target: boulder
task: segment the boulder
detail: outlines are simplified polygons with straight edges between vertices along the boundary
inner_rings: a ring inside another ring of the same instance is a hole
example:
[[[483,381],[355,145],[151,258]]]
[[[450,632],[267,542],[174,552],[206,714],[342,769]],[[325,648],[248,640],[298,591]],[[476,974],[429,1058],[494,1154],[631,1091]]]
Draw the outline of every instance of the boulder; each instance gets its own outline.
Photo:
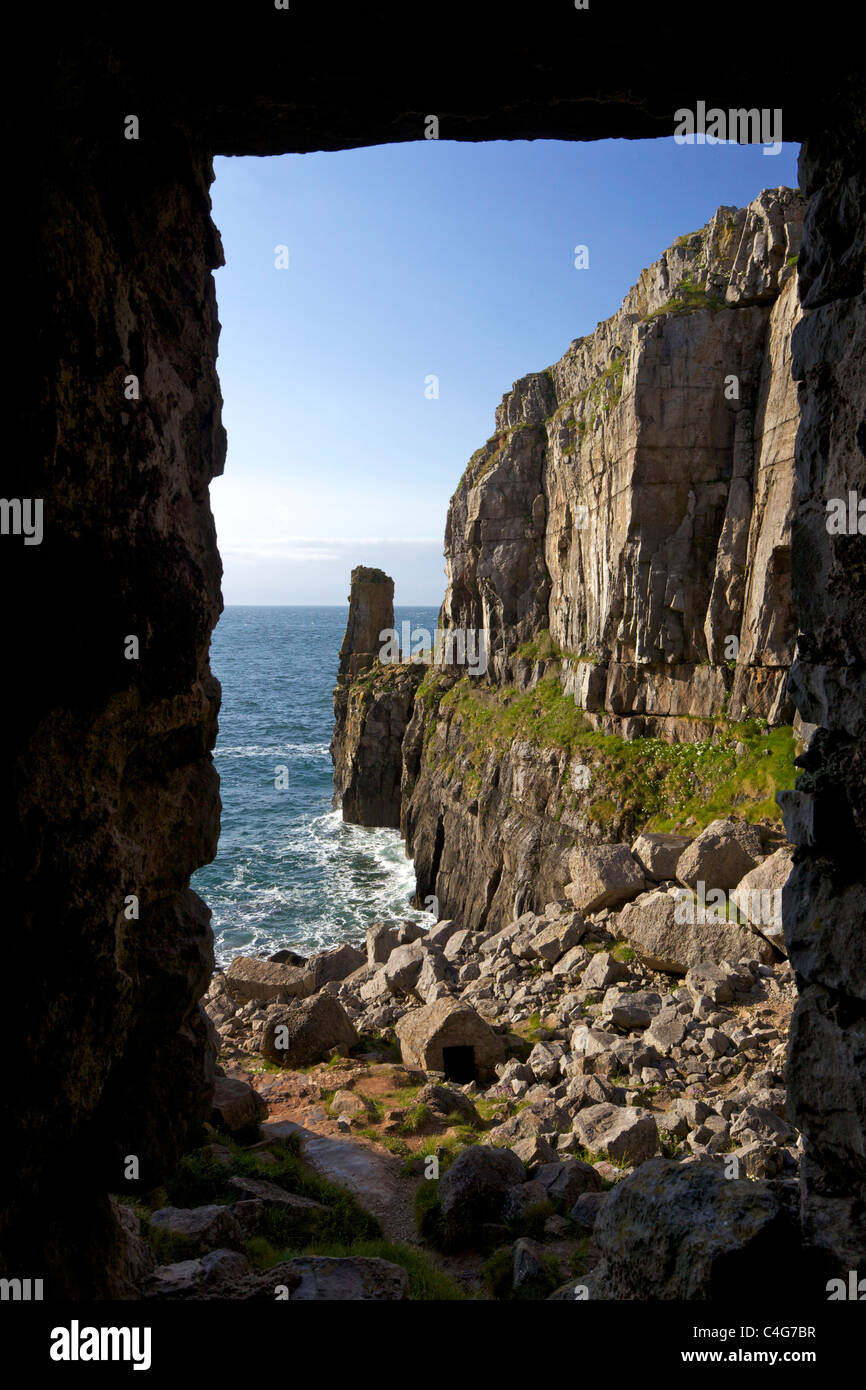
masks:
[[[506,944],[522,933],[522,927],[518,921],[513,921],[497,932],[493,933],[482,941],[479,949],[482,956],[491,956],[497,954]]]
[[[351,944],[345,943],[329,951],[314,954],[307,962],[307,969],[314,974],[314,989],[318,990],[331,981],[341,981],[368,963],[366,955]]]
[[[668,1010],[653,1019],[644,1035],[647,1044],[657,1049],[659,1053],[665,1056],[669,1055],[672,1049],[679,1046],[685,1037],[686,1027],[685,1019],[676,1011]]]
[[[544,1136],[540,1134],[533,1134],[517,1140],[511,1147],[511,1151],[523,1164],[527,1169],[532,1170],[556,1160],[556,1151]]]
[[[543,1260],[543,1248],[535,1241],[526,1237],[521,1237],[515,1243],[513,1249],[513,1267],[512,1280],[513,1288],[518,1290],[535,1285],[545,1285],[547,1276]]]
[[[502,1220],[518,1227],[523,1223],[535,1212],[545,1209],[550,1212],[548,1191],[538,1180],[524,1182],[509,1189],[502,1210]]]
[[[211,1116],[211,1124],[231,1133],[242,1133],[256,1130],[261,1121],[267,1119],[268,1109],[266,1102],[250,1084],[239,1079],[217,1076],[214,1082],[213,1106]]]
[[[397,1023],[396,1031],[404,1066],[410,1070],[443,1072],[446,1079],[492,1081],[496,1064],[504,1059],[504,1042],[468,1003],[457,999],[443,998],[420,1009],[409,1012]],[[461,1074],[474,1071],[474,1077]]]
[[[447,959],[440,948],[428,946],[426,939],[422,951],[422,966],[413,987],[414,994],[425,1004],[431,1004],[439,998],[447,996],[451,991],[451,987],[456,984],[457,976],[454,968]]]
[[[726,1158],[736,1160],[738,1178],[763,1179],[773,1178],[778,1175],[784,1164],[785,1150],[768,1141],[755,1140],[730,1150]]]
[[[384,967],[385,978],[392,993],[398,995],[404,995],[411,992],[420,975],[424,959],[424,948],[419,940],[414,942],[397,946],[391,953]]]
[[[533,1048],[527,1060],[527,1064],[531,1071],[534,1078],[541,1082],[551,1082],[560,1074],[560,1054],[544,1043],[539,1042]]]
[[[580,974],[591,959],[591,954],[582,946],[576,946],[566,952],[553,967],[552,973],[555,978],[563,977],[574,980]]]
[[[551,923],[531,938],[531,944],[535,956],[553,965],[567,952],[578,944],[586,930],[586,922],[580,913],[576,912]]]
[[[385,974],[384,966],[374,971],[365,982],[359,986],[358,995],[361,1003],[365,1005],[376,1004],[382,1005],[391,999],[391,994]]]
[[[453,1242],[470,1246],[484,1224],[500,1222],[509,1190],[525,1181],[525,1171],[520,1159],[508,1149],[479,1145],[473,1145],[461,1151],[439,1180],[439,1199],[441,1212]]]
[[[694,889],[702,881],[707,890],[730,890],[736,887],[744,876],[756,867],[761,861],[763,854],[760,836],[755,827],[746,822],[727,819],[719,819],[710,823],[681,854],[677,866],[677,877],[682,884]]]
[[[472,1101],[459,1089],[428,1082],[418,1093],[414,1103],[418,1105],[425,1105],[438,1118],[443,1119],[453,1114],[458,1114],[462,1123],[480,1127],[481,1121],[480,1116]]]
[[[276,1184],[262,1179],[254,1179],[239,1175],[230,1179],[228,1185],[238,1193],[240,1200],[222,1210],[230,1210],[244,1233],[258,1233],[265,1222],[267,1211],[278,1211],[285,1228],[300,1237],[312,1235],[321,1228],[321,1220],[328,1215],[328,1208],[319,1202],[296,1193],[289,1193]]]
[[[602,951],[594,954],[583,972],[581,979],[581,985],[586,989],[606,991],[611,985],[629,978],[629,971],[625,964],[619,961],[610,952]]]
[[[643,872],[627,844],[595,846],[571,851],[568,857],[568,866],[571,878],[564,891],[579,913],[590,913],[601,908],[615,907],[632,899],[645,889],[645,880]]]
[[[571,1158],[561,1162],[556,1162],[542,1166],[536,1173],[536,1181],[543,1186],[551,1200],[570,1209],[582,1194],[599,1192],[602,1186],[600,1177],[592,1166],[580,1160]]]
[[[779,950],[785,952],[781,905],[782,891],[791,871],[793,859],[793,849],[782,847],[745,875],[731,893],[731,897],[741,915]]]
[[[157,1267],[152,1274],[146,1288],[146,1297],[157,1299],[234,1300],[240,1298],[249,1298],[255,1282],[252,1269],[246,1257],[238,1251],[217,1249],[197,1258]]]
[[[567,1112],[551,1100],[534,1102],[510,1117],[489,1131],[487,1138],[491,1144],[513,1147],[519,1141],[542,1134],[554,1133],[569,1127],[570,1122]]]
[[[796,1267],[803,1241],[795,1224],[796,1199],[764,1183],[725,1178],[722,1162],[679,1163],[653,1158],[615,1186],[603,1204],[593,1231],[603,1259],[589,1277],[590,1299],[655,1300],[733,1300],[741,1307],[745,1298],[765,1299],[768,1289],[802,1298],[803,1272]]]
[[[656,991],[644,990],[631,993],[614,986],[607,990],[604,996],[600,1018],[616,1027],[629,1031],[647,1028],[661,1009],[661,997]]]
[[[188,1254],[197,1256],[205,1252],[221,1248],[241,1250],[243,1246],[243,1232],[228,1207],[217,1205],[206,1205],[202,1207],[187,1209],[170,1206],[154,1211],[150,1218],[150,1225],[155,1229],[182,1236],[192,1244]]]
[[[369,966],[384,965],[392,952],[398,944],[397,935],[397,930],[382,922],[374,922],[366,932],[367,962]]]
[[[428,945],[435,945],[441,948],[445,947],[447,943],[461,928],[460,922],[456,919],[447,919],[439,922],[426,934],[425,941]]]
[[[450,960],[455,960],[462,954],[472,939],[472,932],[466,929],[460,929],[450,934],[443,948],[445,957]]]
[[[291,965],[292,966],[301,967],[305,966],[307,962],[307,958],[287,948],[284,948],[274,953],[267,958],[269,961]]]
[[[588,1075],[577,1075],[568,1081],[565,1099],[563,1103],[570,1113],[574,1113],[578,1110],[596,1104],[606,1102],[618,1103],[618,1088],[603,1077],[590,1074]]]
[[[742,973],[725,961],[714,963],[707,961],[698,963],[687,971],[684,984],[693,1002],[701,996],[707,996],[713,1003],[724,1004],[731,1003],[736,994],[749,991],[755,983],[748,971]]]
[[[635,1164],[644,1162],[658,1152],[658,1133],[654,1115],[641,1107],[633,1106],[626,1107],[603,1103],[580,1110],[575,1117],[573,1124],[574,1131],[583,1147],[592,1153],[602,1154],[610,1159]]]
[[[609,1194],[603,1191],[585,1191],[578,1197],[569,1214],[572,1221],[581,1229],[587,1232],[593,1231],[602,1207],[607,1199]]]
[[[626,905],[617,918],[617,931],[623,935],[643,964],[649,969],[684,975],[691,967],[701,963],[743,958],[754,959],[767,963],[774,958],[771,945],[750,928],[727,921],[682,921],[684,904],[667,891],[655,890]]]
[[[320,994],[308,999],[297,1000],[285,1006],[272,1006],[268,1011],[261,1038],[260,1053],[269,1060],[284,1067],[301,1067],[323,1061],[334,1046],[348,1050],[357,1045],[359,1040],[355,1029],[341,1004],[330,994]]]
[[[397,937],[398,945],[405,945],[414,943],[428,936],[428,928],[413,920],[405,919],[399,925],[397,929]]]
[[[328,1109],[332,1115],[337,1117],[344,1116],[350,1119],[366,1117],[367,1108],[362,1096],[352,1091],[344,1089],[340,1089],[335,1092]]]
[[[730,1128],[731,1138],[742,1142],[760,1141],[778,1144],[782,1144],[792,1141],[794,1136],[790,1126],[774,1111],[764,1107],[750,1103],[733,1119]]]
[[[142,1234],[140,1219],[132,1209],[116,1202],[113,1198],[109,1197],[110,1208],[114,1221],[117,1238],[113,1255],[116,1273],[116,1289],[113,1298],[140,1298],[144,1296],[148,1280],[154,1269],[156,1262],[150,1245]]]
[[[499,1080],[503,1084],[508,1084],[513,1081],[522,1081],[532,1084],[535,1078],[531,1067],[517,1058],[512,1058],[506,1063],[497,1065],[496,1070]]]
[[[245,1240],[255,1236],[263,1235],[267,1236],[270,1226],[268,1214],[270,1206],[261,1200],[254,1198],[246,1198],[239,1201],[235,1201],[226,1209],[230,1212],[241,1230]]]
[[[316,986],[314,974],[305,967],[300,967],[259,959],[240,956],[233,960],[225,976],[225,984],[230,997],[238,1004],[253,1001],[262,1003],[287,1002],[294,998],[304,998],[313,994]]]
[[[572,1032],[570,1040],[570,1048],[574,1058],[591,1057],[603,1052],[610,1050],[615,1040],[613,1035],[599,1028],[591,1028],[587,1023],[580,1021]]]
[[[632,853],[644,871],[647,878],[657,882],[671,880],[676,877],[677,864],[682,853],[692,843],[688,837],[675,834],[645,832],[638,836],[631,848]]]
[[[679,1096],[673,1101],[667,1111],[661,1113],[656,1116],[657,1126],[662,1132],[682,1139],[686,1134],[695,1129],[715,1113],[708,1104],[696,1097]]]
[[[346,1257],[300,1256],[273,1266],[258,1278],[260,1295],[274,1299],[276,1288],[283,1287],[288,1291],[288,1301],[400,1301],[410,1298],[408,1275],[403,1267],[377,1257]]]

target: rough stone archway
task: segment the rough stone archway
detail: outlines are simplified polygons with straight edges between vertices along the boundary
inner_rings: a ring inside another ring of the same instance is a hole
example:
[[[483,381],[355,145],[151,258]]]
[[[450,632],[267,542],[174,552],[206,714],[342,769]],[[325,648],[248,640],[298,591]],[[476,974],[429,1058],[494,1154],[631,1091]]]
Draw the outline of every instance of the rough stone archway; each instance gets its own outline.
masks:
[[[861,867],[866,860],[866,537],[827,535],[823,499],[866,487],[864,404],[864,130],[862,81],[842,61],[832,5],[823,7],[826,36],[796,32],[731,48],[690,38],[686,57],[652,6],[594,3],[591,10],[479,7],[484,32],[467,33],[465,10],[437,7],[420,39],[398,4],[336,17],[265,9],[221,18],[203,11],[200,30],[181,40],[156,8],[123,39],[115,9],[94,7],[86,28],[40,10],[18,53],[27,93],[11,129],[17,198],[13,264],[23,312],[12,339],[22,374],[6,405],[18,416],[24,446],[6,461],[5,496],[45,499],[45,537],[40,547],[2,536],[7,684],[13,703],[2,759],[2,871],[11,1052],[3,1092],[5,1155],[2,1273],[32,1274],[36,1250],[52,1296],[112,1296],[132,1289],[106,1193],[121,1190],[124,1157],[138,1155],[145,1187],[161,1181],[208,1110],[214,1051],[198,1002],[213,962],[208,910],[188,889],[190,874],[217,851],[219,797],[212,757],[219,693],[208,666],[209,637],[220,611],[220,564],[206,489],[226,457],[216,366],[218,327],[212,270],[223,258],[208,204],[212,156],[332,149],[421,138],[426,114],[439,115],[442,139],[645,137],[671,134],[677,108],[708,105],[783,109],[786,139],[804,141],[800,184],[810,200],[799,270],[805,314],[793,344],[803,417],[797,444],[800,502],[793,543],[793,584],[802,635],[793,687],[802,718],[821,727],[785,814],[801,858],[784,900],[785,928],[801,994],[793,1031],[789,1087],[794,1117],[806,1136],[804,1232],[850,1268],[866,1250],[866,898]],[[753,7],[739,3],[724,11],[727,34],[749,33]],[[139,116],[139,140],[124,140],[124,119]],[[138,661],[123,656],[128,634],[140,638]],[[125,399],[128,375],[139,377],[140,400]],[[137,921],[123,912],[129,894],[141,901]]]

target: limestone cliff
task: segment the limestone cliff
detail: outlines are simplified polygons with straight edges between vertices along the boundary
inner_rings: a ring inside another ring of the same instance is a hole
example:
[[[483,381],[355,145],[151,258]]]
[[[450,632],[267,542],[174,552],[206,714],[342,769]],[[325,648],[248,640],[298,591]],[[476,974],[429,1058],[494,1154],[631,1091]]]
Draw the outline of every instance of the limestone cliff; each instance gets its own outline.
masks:
[[[525,684],[531,677],[531,640],[547,630],[553,649],[567,657],[562,679],[597,727],[631,737],[641,732],[685,741],[707,734],[696,719],[754,714],[791,722],[785,686],[795,637],[790,594],[790,533],[795,487],[793,457],[799,410],[790,371],[790,334],[799,314],[794,266],[800,243],[803,203],[798,193],[780,189],[764,191],[747,209],[721,207],[703,230],[682,238],[642,275],[615,315],[572,346],[552,368],[519,380],[497,409],[495,433],[472,458],[450,505],[445,540],[448,586],[442,614],[446,626],[488,628],[493,682]]]
[[[473,679],[456,667],[431,672],[366,662],[364,678],[346,679],[336,698],[335,783],[347,820],[400,826],[416,866],[419,900],[434,894],[442,914],[459,916],[466,927],[489,929],[562,895],[567,874],[563,853],[577,842],[628,839],[654,816],[659,827],[678,810],[684,820],[723,784],[765,823],[780,820],[773,796],[791,756],[780,727],[793,717],[786,690],[795,634],[790,592],[790,534],[795,498],[794,447],[799,412],[790,367],[791,331],[799,316],[795,266],[803,221],[800,194],[782,188],[764,192],[746,209],[720,208],[704,229],[682,238],[642,275],[616,314],[572,347],[552,368],[518,381],[496,411],[496,433],[472,458],[450,504],[445,539],[448,585],[440,619],[444,627],[488,630],[487,677]],[[398,797],[394,781],[396,764],[403,764]]]

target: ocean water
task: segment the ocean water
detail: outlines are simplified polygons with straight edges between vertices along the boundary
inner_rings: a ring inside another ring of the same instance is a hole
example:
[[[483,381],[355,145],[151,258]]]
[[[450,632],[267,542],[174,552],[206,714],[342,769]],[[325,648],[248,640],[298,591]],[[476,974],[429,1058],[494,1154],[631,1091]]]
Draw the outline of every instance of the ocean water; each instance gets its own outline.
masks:
[[[211,665],[222,686],[222,703],[214,759],[221,778],[222,819],[217,857],[193,876],[192,887],[212,908],[217,962],[225,966],[237,954],[260,955],[288,946],[304,954],[359,938],[377,918],[407,917],[430,923],[429,915],[409,906],[416,880],[398,831],[347,825],[332,807],[333,771],[328,749],[333,730],[333,690],[348,611],[346,607],[237,607],[226,608],[212,637]],[[436,629],[437,608],[396,608],[395,621]],[[275,785],[280,767],[287,769],[283,789]]]

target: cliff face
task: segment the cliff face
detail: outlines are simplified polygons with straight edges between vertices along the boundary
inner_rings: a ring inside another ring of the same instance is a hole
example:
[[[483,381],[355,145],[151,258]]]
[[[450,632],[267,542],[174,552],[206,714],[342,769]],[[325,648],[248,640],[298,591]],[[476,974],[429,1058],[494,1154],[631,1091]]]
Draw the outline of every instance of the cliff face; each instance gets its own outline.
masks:
[[[435,894],[442,914],[459,916],[465,926],[493,928],[561,896],[568,874],[563,852],[576,843],[625,839],[671,808],[671,792],[687,802],[754,762],[756,778],[765,748],[723,735],[728,722],[757,718],[770,727],[792,720],[786,689],[795,633],[790,590],[790,534],[795,495],[794,446],[799,414],[790,366],[791,332],[800,314],[794,265],[800,242],[803,200],[789,189],[766,191],[747,209],[721,208],[702,231],[682,238],[642,275],[614,316],[572,347],[551,369],[518,381],[496,411],[496,434],[473,457],[451,502],[445,538],[448,586],[441,617],[444,627],[486,628],[490,653],[486,680],[471,680],[456,667],[421,678],[414,669],[366,667],[366,678],[338,691],[335,776],[347,820],[400,826],[417,872],[419,899]],[[723,746],[684,776],[673,747],[702,740]],[[761,781],[769,819],[778,819],[771,782]],[[620,740],[653,739],[635,760]],[[402,778],[397,797],[392,769],[402,759]]]
[[[803,203],[798,193],[783,189],[763,192],[747,209],[720,208],[703,230],[681,239],[642,275],[616,314],[572,347],[550,370],[521,379],[498,407],[494,436],[473,456],[449,508],[445,539],[448,587],[442,613],[447,626],[488,628],[493,681],[524,683],[530,675],[521,649],[546,628],[554,648],[570,656],[566,688],[606,731],[688,740],[702,734],[695,718],[765,716],[773,723],[791,719],[785,691],[795,635],[790,598],[790,532],[794,494],[793,453],[799,412],[790,370],[790,336],[799,313],[793,262],[799,250]]]

